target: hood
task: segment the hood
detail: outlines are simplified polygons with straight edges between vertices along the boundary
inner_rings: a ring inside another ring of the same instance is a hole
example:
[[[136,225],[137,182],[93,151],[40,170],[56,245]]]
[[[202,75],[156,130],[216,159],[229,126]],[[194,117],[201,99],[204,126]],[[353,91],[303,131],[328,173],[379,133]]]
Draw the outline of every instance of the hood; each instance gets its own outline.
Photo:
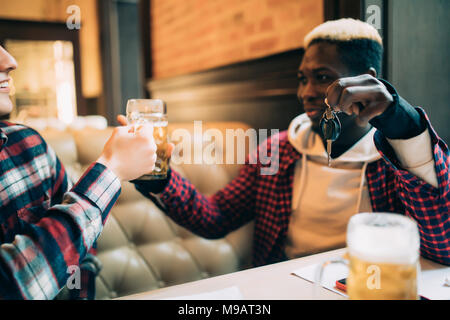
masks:
[[[288,137],[289,141],[298,152],[307,156],[313,156],[327,158],[327,154],[325,148],[319,135],[312,130],[312,124],[308,116],[304,113],[293,119],[288,128]],[[333,162],[358,162],[369,163],[377,160],[382,157],[376,148],[372,138],[377,129],[373,128],[347,151],[337,158],[333,158]]]

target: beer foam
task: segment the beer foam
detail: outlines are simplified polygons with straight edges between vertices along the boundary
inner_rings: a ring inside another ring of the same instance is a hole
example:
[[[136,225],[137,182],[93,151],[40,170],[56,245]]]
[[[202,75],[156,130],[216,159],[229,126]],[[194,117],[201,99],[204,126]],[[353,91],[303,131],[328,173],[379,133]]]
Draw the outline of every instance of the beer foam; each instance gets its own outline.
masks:
[[[347,243],[349,254],[362,260],[369,262],[373,262],[399,264],[408,264],[415,263],[419,256],[420,242],[416,223],[412,219],[396,214],[380,214],[361,214],[354,216],[349,224],[347,235]]]

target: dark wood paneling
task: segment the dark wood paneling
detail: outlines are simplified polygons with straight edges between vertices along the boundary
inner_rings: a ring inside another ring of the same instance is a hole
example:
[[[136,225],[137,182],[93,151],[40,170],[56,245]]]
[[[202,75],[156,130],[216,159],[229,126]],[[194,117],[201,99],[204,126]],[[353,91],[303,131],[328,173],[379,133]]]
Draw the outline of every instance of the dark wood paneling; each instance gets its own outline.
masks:
[[[206,121],[243,121],[255,128],[274,128],[282,130],[287,129],[289,122],[302,111],[296,97],[297,85],[296,73],[303,53],[303,49],[296,49],[267,57],[191,74],[158,80],[150,80],[147,84],[147,88],[152,98],[161,98],[167,102],[169,120],[174,122],[199,120]]]
[[[361,0],[324,0],[324,15],[325,21],[332,20],[343,18],[348,18],[361,19],[362,15],[361,7]]]
[[[144,8],[139,6],[139,0],[97,0],[100,15],[102,58],[104,97],[106,108],[106,115],[109,125],[117,125],[116,116],[125,112],[128,99],[145,98],[145,72],[143,54],[144,54],[142,37],[141,33],[142,25],[140,19],[144,15],[138,11]]]
[[[152,28],[151,9],[150,0],[139,0],[140,28],[141,37],[142,59],[143,70],[142,74],[143,78],[141,83],[145,85],[145,80],[152,77],[152,61],[151,57],[152,47],[152,39],[151,32]],[[143,88],[145,92],[148,92]]]
[[[108,124],[112,125],[116,124],[116,115],[122,113],[122,108],[121,104],[122,98],[121,92],[120,61],[120,57],[118,35],[118,20],[114,4],[109,0],[97,0],[100,30],[101,54],[103,89],[103,94],[102,101],[104,105],[105,116],[108,120]]]

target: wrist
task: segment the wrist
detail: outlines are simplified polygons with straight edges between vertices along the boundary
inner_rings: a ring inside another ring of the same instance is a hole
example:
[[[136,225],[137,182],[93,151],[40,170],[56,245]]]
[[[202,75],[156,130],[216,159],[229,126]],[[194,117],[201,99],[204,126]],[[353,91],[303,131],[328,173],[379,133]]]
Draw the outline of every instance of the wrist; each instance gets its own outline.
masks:
[[[101,164],[114,173],[121,181],[123,180],[119,173],[119,171],[114,164],[114,163],[113,159],[111,159],[103,155],[101,155],[96,161],[96,162]]]
[[[136,189],[140,192],[145,195],[149,193],[158,194],[164,191],[171,178],[171,169],[170,166],[167,173],[167,177],[165,179],[155,180],[139,180],[137,179],[129,181],[134,184]]]
[[[383,79],[379,79],[384,85],[393,98],[393,102],[388,106],[382,114],[369,121],[369,123],[383,133],[384,136],[391,139],[408,139],[416,136],[423,132],[426,128],[422,122],[420,115],[408,102],[399,96],[395,88],[390,83]]]

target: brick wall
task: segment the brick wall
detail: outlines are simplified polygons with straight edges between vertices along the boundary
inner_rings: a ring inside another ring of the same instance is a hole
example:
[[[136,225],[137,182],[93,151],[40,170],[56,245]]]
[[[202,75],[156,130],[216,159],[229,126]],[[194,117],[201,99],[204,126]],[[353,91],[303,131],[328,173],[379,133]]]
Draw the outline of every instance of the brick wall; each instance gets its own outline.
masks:
[[[323,1],[319,0],[151,0],[152,38],[152,57],[154,78],[158,79],[202,70],[277,53],[302,46],[303,37],[314,27],[323,22]]]

